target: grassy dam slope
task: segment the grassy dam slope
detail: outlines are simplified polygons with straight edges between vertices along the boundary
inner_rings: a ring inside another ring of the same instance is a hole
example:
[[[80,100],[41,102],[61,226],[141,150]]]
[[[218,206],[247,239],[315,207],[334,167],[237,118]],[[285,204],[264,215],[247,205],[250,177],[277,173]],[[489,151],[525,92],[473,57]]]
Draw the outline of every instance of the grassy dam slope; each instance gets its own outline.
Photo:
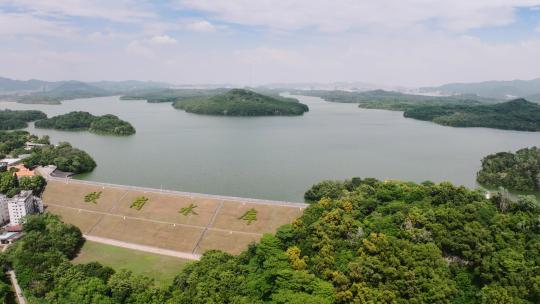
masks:
[[[236,254],[246,249],[248,244],[259,240],[263,233],[275,232],[278,227],[293,221],[302,214],[307,204],[280,202],[179,192],[127,186],[104,184],[84,181],[49,178],[47,186],[43,195],[46,211],[60,215],[65,222],[77,225],[85,235],[114,240],[167,250],[198,255],[209,249],[217,249]]]

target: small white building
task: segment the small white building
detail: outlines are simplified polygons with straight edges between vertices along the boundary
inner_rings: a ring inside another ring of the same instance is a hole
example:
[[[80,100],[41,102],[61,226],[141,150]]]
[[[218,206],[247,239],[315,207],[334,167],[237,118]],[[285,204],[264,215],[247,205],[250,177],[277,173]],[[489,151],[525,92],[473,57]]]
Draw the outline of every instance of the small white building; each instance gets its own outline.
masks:
[[[10,223],[9,226],[14,226],[22,224],[21,219],[25,216],[29,214],[39,213],[43,212],[43,205],[41,199],[32,195],[32,191],[26,190],[13,197],[14,198],[8,199],[7,203]]]
[[[28,151],[28,150],[32,150],[33,148],[46,146],[46,144],[43,144],[31,142],[26,142],[25,147],[24,149]]]

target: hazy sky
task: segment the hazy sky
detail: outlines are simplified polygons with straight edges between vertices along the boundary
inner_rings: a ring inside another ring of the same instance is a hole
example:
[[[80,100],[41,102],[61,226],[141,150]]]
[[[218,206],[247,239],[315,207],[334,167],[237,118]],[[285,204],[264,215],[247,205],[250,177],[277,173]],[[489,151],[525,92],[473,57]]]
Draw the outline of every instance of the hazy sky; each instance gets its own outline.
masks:
[[[118,80],[133,79],[166,81],[174,83],[221,83],[254,84],[277,82],[314,82],[361,81],[370,83],[415,86],[498,79],[528,79],[540,77],[540,0],[243,0],[183,0],[171,1],[99,0],[0,0],[0,76],[22,79],[35,78],[50,80]]]

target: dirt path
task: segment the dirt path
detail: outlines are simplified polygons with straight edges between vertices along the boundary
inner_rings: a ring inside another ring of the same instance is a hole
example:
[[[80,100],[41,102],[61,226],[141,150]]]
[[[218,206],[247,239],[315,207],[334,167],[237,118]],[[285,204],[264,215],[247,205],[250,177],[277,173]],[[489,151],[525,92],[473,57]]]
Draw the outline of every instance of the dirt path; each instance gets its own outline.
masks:
[[[12,270],[11,270],[8,272],[13,286],[16,294],[18,303],[21,304],[25,304],[27,303],[22,292],[22,290],[19,285],[14,271]]]
[[[201,256],[197,254],[176,251],[159,248],[150,246],[142,245],[120,241],[111,239],[88,235],[83,235],[87,240],[119,247],[157,254],[163,255],[185,259],[192,260],[199,260]]]

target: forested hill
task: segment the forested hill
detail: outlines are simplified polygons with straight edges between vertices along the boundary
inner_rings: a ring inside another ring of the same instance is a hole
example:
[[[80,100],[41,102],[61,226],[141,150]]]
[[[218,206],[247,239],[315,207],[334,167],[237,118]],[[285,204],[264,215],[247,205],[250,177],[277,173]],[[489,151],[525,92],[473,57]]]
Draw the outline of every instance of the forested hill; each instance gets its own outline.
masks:
[[[68,81],[60,84],[49,91],[37,92],[29,94],[19,95],[12,97],[15,101],[23,103],[35,103],[58,104],[62,101],[80,98],[87,98],[109,96],[114,95],[114,93],[82,82],[74,81]]]
[[[76,111],[65,114],[45,119],[40,120],[35,123],[36,128],[42,128],[73,131],[80,130],[88,130],[95,133],[101,134],[118,135],[122,135],[122,136],[135,134],[136,131],[130,123],[122,120],[116,116],[111,114],[100,116],[95,116],[87,112]]]
[[[24,226],[25,236],[11,247],[1,261],[13,267],[26,294],[36,303],[140,303],[195,304],[218,303],[328,304],[333,303],[438,303],[527,304],[540,303],[540,260],[538,253],[540,242],[540,209],[537,203],[527,199],[508,201],[506,197],[496,195],[489,201],[483,193],[445,183],[435,184],[428,182],[421,184],[355,178],[344,182],[327,181],[315,186],[305,195],[316,201],[292,224],[283,226],[274,234],[267,234],[238,256],[216,251],[207,251],[200,261],[189,264],[178,274],[172,285],[164,289],[153,288],[151,280],[125,271],[116,272],[99,264],[71,265],[67,260],[74,257],[83,239],[78,228],[60,223],[57,217],[49,214],[29,217]]]
[[[506,152],[501,152],[486,156],[482,161],[481,169],[477,175],[477,181],[481,184],[490,187],[503,187],[510,190],[525,191],[540,191],[540,149],[536,147],[519,149],[516,153]]]
[[[528,131],[540,131],[540,105],[522,99],[515,100],[491,105],[455,105],[423,106],[415,107],[405,111],[403,116],[416,119],[430,121],[443,125],[458,127],[482,127],[513,130]]]
[[[278,96],[270,96],[243,89],[233,89],[225,93],[204,97],[188,99],[177,101],[172,105],[176,108],[184,110],[191,113],[213,115],[236,116],[280,116],[301,115],[309,110],[307,105],[299,103],[296,99],[286,98]]]
[[[521,97],[534,100],[530,96],[540,94],[540,78],[529,80],[489,81],[474,83],[453,83],[447,84],[437,87],[433,87],[421,88],[421,91],[426,92],[437,92],[445,94],[473,94],[481,96],[502,99],[506,99],[512,96],[517,97]]]

